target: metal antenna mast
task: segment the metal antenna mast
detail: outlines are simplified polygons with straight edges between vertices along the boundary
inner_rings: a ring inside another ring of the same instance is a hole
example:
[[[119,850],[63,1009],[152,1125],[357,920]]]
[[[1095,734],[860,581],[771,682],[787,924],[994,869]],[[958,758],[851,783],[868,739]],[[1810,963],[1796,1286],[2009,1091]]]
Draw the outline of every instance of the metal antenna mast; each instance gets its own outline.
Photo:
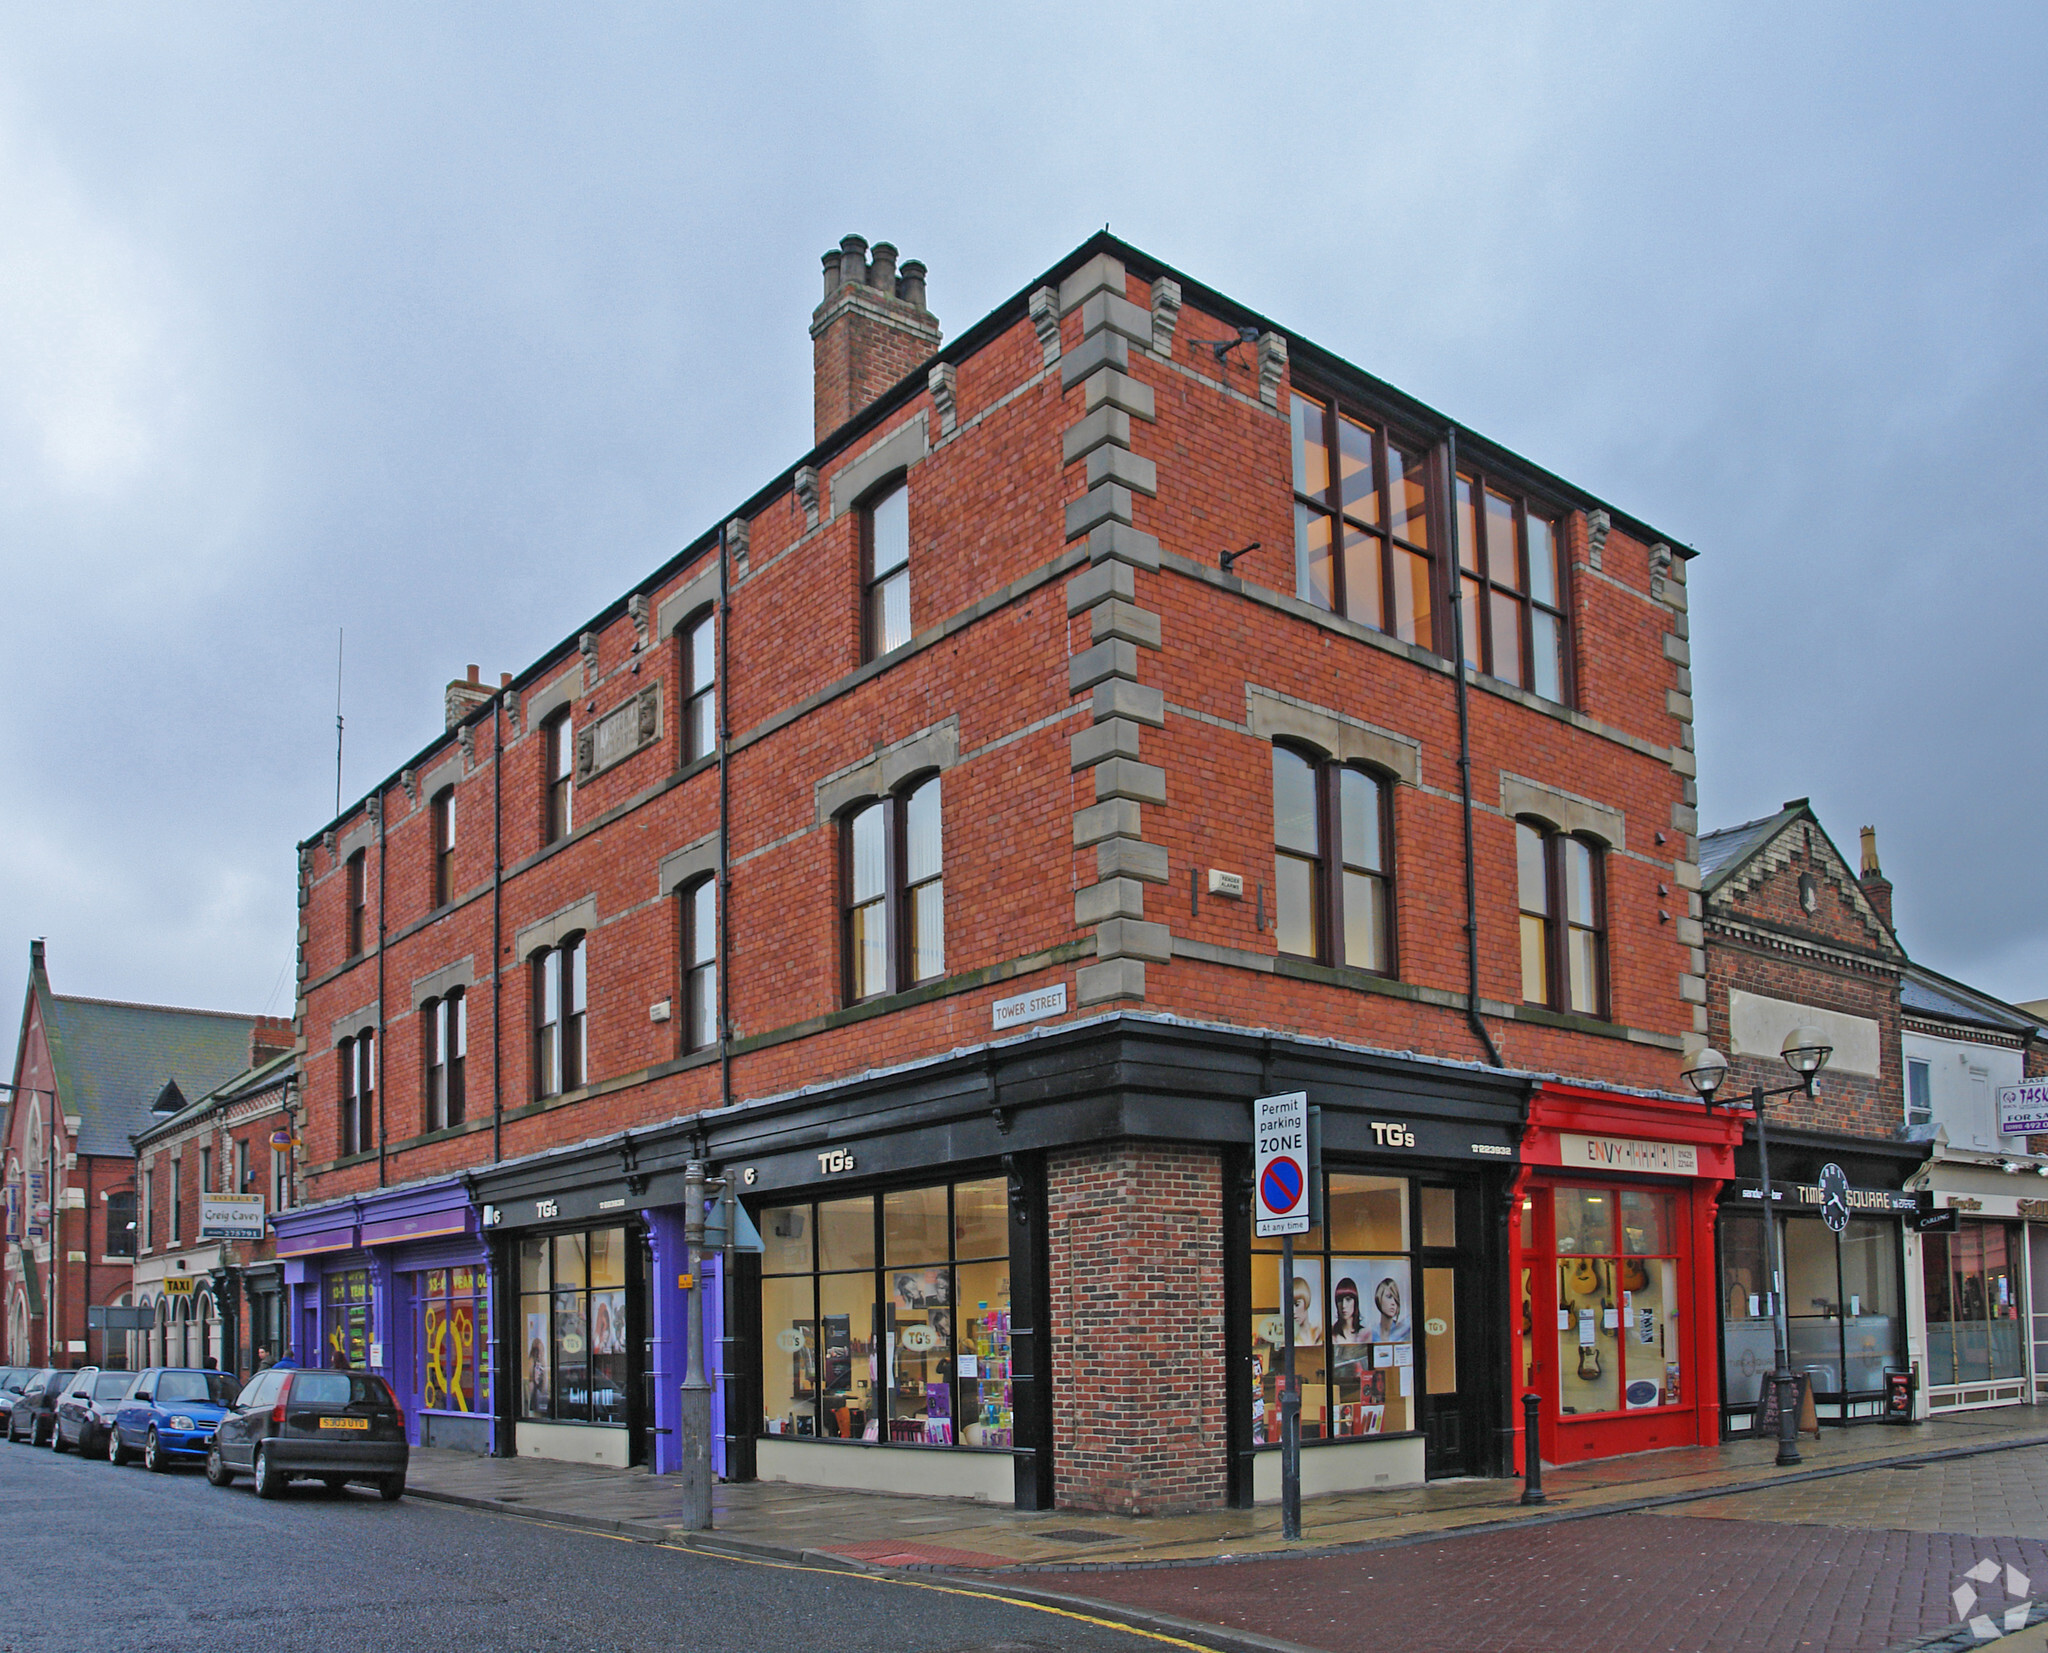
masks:
[[[342,798],[342,773],[344,720],[342,714],[342,665],[345,628],[338,628],[337,639],[337,671],[336,726],[337,735],[335,817],[339,817]]]

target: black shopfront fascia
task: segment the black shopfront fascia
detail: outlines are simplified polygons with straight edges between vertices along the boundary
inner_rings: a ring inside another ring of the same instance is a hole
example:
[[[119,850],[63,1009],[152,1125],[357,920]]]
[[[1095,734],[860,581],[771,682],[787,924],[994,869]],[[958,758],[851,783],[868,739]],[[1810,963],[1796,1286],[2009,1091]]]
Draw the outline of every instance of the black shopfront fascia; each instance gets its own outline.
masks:
[[[1460,1218],[1478,1223],[1478,1269],[1486,1297],[1471,1309],[1472,1372],[1482,1374],[1480,1472],[1497,1474],[1509,1460],[1512,1432],[1504,1286],[1511,1183],[1529,1083],[1518,1075],[1139,1016],[1116,1015],[797,1095],[720,1109],[569,1153],[550,1154],[476,1178],[478,1203],[498,1207],[492,1231],[597,1222],[623,1196],[627,1213],[680,1201],[682,1167],[694,1157],[729,1179],[751,1215],[793,1197],[832,1198],[1003,1174],[1009,1191],[1015,1487],[1018,1508],[1053,1507],[1046,1160],[1056,1150],[1133,1141],[1218,1147],[1223,1161],[1223,1208],[1215,1214],[1224,1247],[1229,1488],[1233,1503],[1249,1504],[1252,1493],[1250,1296],[1250,1100],[1301,1089],[1321,1111],[1325,1161],[1343,1168],[1445,1181],[1460,1188]],[[744,1256],[733,1273],[726,1322],[737,1371],[728,1419],[760,1418],[758,1262]],[[753,1474],[753,1436],[738,1429],[728,1440],[728,1475]]]
[[[1823,1166],[1840,1166],[1849,1184],[1851,1220],[1889,1220],[1898,1224],[1896,1264],[1901,1294],[1899,1332],[1903,1338],[1904,1288],[1903,1235],[1918,1205],[1917,1197],[1902,1185],[1925,1161],[1929,1147],[1923,1142],[1894,1141],[1773,1127],[1771,1131],[1772,1208],[1778,1217],[1802,1217],[1823,1222],[1819,1183]],[[1754,1124],[1747,1125],[1735,1157],[1736,1177],[1723,1190],[1719,1202],[1722,1214],[1759,1213],[1763,1207],[1759,1156]],[[1727,1237],[1724,1223],[1716,1223],[1717,1367],[1724,1375],[1728,1369]],[[1722,1438],[1742,1438],[1754,1433],[1755,1401],[1733,1399],[1722,1382]],[[1873,1417],[1881,1392],[1867,1389],[1854,1397],[1824,1396],[1831,1410],[1845,1414],[1858,1401]]]

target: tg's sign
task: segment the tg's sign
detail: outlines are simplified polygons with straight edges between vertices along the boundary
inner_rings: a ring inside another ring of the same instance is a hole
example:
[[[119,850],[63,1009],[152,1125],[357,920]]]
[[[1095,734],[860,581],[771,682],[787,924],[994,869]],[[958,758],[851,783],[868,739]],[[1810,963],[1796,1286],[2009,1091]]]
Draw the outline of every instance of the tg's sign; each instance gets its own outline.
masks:
[[[1254,1201],[1255,1235],[1262,1237],[1309,1232],[1309,1185],[1308,1099],[1306,1091],[1254,1100]]]

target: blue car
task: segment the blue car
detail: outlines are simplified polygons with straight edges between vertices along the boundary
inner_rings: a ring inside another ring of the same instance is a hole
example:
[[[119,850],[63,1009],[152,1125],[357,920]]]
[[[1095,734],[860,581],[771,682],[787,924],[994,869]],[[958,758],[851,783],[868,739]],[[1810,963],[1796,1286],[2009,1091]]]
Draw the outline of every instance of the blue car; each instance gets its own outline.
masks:
[[[162,1473],[178,1461],[203,1462],[216,1427],[234,1400],[237,1384],[233,1374],[192,1368],[144,1368],[113,1420],[106,1449],[109,1461],[119,1466],[139,1452],[147,1468]]]

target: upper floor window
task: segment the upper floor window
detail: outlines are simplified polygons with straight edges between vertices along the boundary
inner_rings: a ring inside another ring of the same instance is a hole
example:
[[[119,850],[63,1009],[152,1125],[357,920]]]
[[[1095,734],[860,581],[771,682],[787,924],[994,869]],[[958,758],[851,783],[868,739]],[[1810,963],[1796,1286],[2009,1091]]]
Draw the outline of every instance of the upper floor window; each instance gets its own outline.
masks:
[[[1488,478],[1461,473],[1457,482],[1459,562],[1465,608],[1465,649],[1467,665],[1553,701],[1567,700],[1567,630],[1558,557],[1558,523],[1524,499]]]
[[[106,1242],[104,1255],[113,1258],[134,1258],[137,1253],[137,1201],[135,1191],[125,1190],[109,1194],[106,1204]]]
[[[455,794],[453,786],[443,789],[433,797],[431,808],[433,843],[432,882],[432,906],[437,908],[447,905],[453,898],[455,891],[454,871],[456,814]]]
[[[1296,391],[1291,397],[1298,595],[1307,601],[1425,648],[1434,648],[1430,467],[1427,445],[1404,440],[1349,410]]]
[[[865,804],[845,819],[843,831],[842,901],[846,996],[852,1003],[942,977],[945,970],[942,804],[940,777],[934,775],[907,792]]]
[[[281,1211],[291,1207],[290,1149],[273,1146],[271,1153],[272,1209]]]
[[[1931,1063],[1928,1059],[1913,1058],[1906,1061],[1906,1120],[1908,1124],[1932,1124],[1933,1114],[1931,1078]]]
[[[366,1029],[357,1036],[342,1041],[337,1048],[340,1104],[340,1153],[345,1156],[366,1152],[374,1145],[374,1104],[376,1080],[376,1036],[374,1030]]]
[[[366,850],[359,849],[350,856],[346,864],[346,884],[348,956],[359,956],[365,948],[367,895]]]
[[[138,1178],[140,1198],[140,1211],[138,1229],[139,1249],[146,1252],[153,1246],[152,1221],[158,1205],[155,1193],[155,1166],[153,1161],[141,1169]]]
[[[718,1041],[717,921],[716,880],[704,877],[682,894],[683,910],[684,1024],[685,1050],[697,1051]]]
[[[1280,952],[1390,975],[1393,969],[1389,784],[1377,775],[1350,766],[1314,761],[1289,747],[1272,748],[1277,937]]]
[[[198,1192],[202,1202],[207,1194],[216,1191],[213,1186],[213,1153],[210,1146],[201,1146],[199,1150],[198,1181]]]
[[[181,1162],[174,1157],[169,1162],[170,1214],[169,1240],[173,1244],[179,1243],[182,1236],[183,1201],[182,1196]]]
[[[912,634],[908,557],[909,545],[908,486],[900,480],[866,502],[861,512],[864,570],[863,659],[874,659],[908,642]]]
[[[571,715],[566,709],[548,720],[544,726],[545,748],[544,752],[546,793],[545,812],[545,842],[552,843],[568,836],[573,828],[574,735]]]
[[[425,1129],[430,1132],[461,1124],[465,1115],[466,995],[459,987],[436,999],[428,999],[422,1008],[425,1063]]]
[[[1592,1016],[1606,1014],[1605,920],[1602,855],[1599,846],[1586,839],[1557,832],[1535,821],[1516,822],[1522,987],[1525,1002]]]
[[[576,936],[533,956],[534,1096],[546,1098],[579,1088],[586,1082],[586,937]]]
[[[683,636],[684,670],[686,693],[684,724],[684,759],[689,762],[709,756],[716,748],[716,610],[709,610],[686,628]]]
[[[251,1180],[250,1161],[250,1144],[248,1138],[235,1138],[233,1148],[234,1155],[233,1164],[234,1183],[231,1191],[238,1194],[247,1192]]]

